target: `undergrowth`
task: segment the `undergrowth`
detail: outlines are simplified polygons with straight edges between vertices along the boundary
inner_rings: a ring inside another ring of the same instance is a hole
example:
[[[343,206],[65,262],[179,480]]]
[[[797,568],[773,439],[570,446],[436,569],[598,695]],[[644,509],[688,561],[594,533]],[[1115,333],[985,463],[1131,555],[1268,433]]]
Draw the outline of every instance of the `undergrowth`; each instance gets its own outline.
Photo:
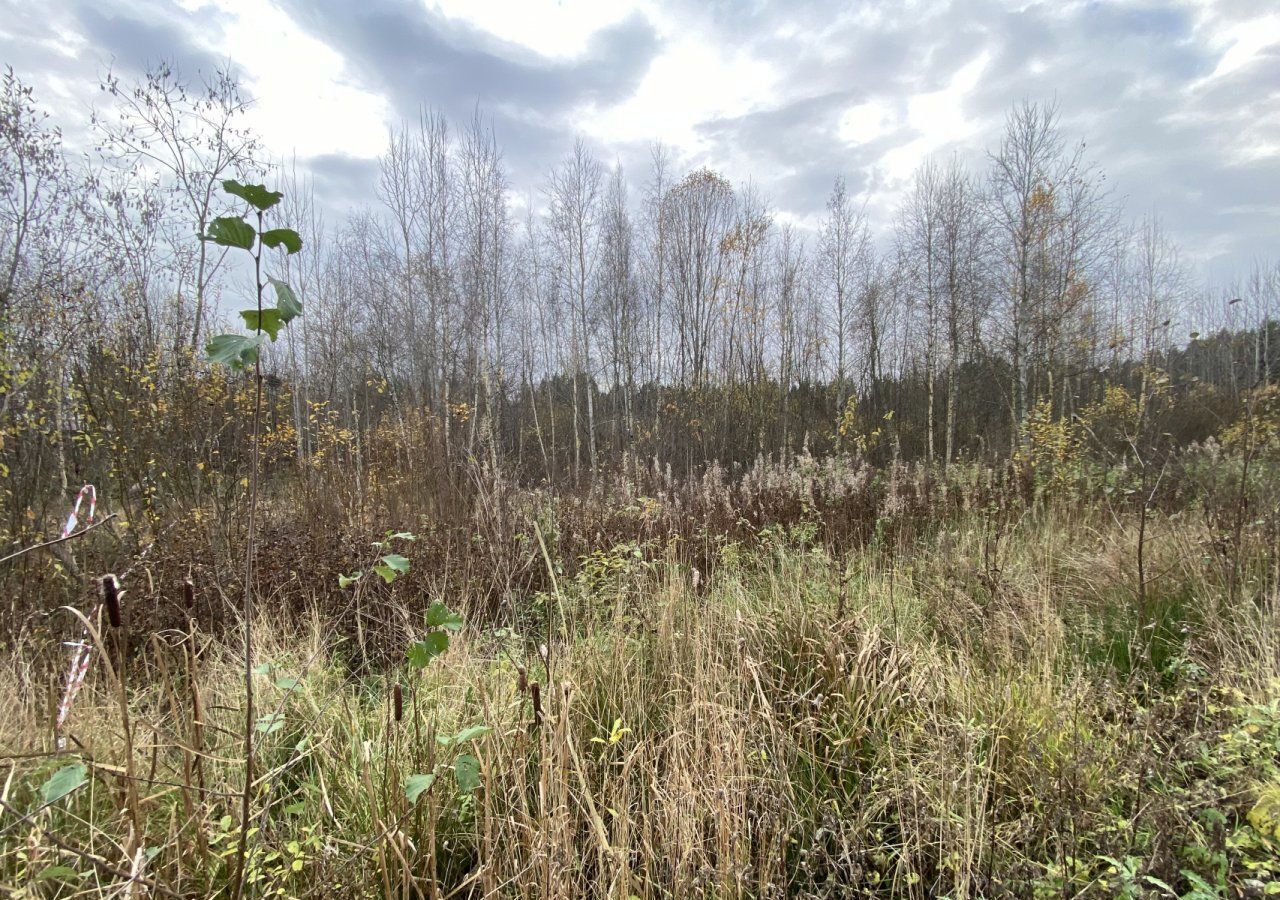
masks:
[[[245,878],[253,896],[593,896],[1254,897],[1280,890],[1280,678],[1274,592],[1229,606],[1194,519],[1165,521],[1147,551],[1157,578],[1137,605],[1128,560],[1132,522],[1046,503],[991,531],[989,511],[963,512],[926,537],[833,550],[812,518],[708,541],[714,566],[664,546],[622,541],[568,562],[535,546],[550,576],[508,616],[451,618],[445,650],[426,640],[446,619],[417,603],[410,580],[348,586],[344,610],[302,599],[258,601],[258,754]],[[235,751],[243,685],[235,635],[205,630],[198,612],[141,640],[135,623],[124,665],[98,669],[73,713],[69,747],[58,750],[49,726],[57,692],[41,654],[15,647],[5,661],[0,732],[7,758],[0,864],[4,885],[17,896],[70,897],[121,892],[210,896],[227,889],[235,854],[243,760]],[[356,606],[381,588],[384,609],[400,611],[378,632],[375,659],[346,626]],[[406,653],[421,642],[435,647],[425,660]],[[127,672],[124,710],[116,675]]]

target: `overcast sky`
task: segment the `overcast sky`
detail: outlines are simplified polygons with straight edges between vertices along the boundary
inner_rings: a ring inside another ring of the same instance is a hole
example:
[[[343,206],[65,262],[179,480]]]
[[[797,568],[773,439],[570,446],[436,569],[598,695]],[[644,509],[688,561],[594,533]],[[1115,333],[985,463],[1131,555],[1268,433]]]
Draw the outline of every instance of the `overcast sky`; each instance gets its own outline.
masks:
[[[634,187],[644,181],[649,142],[664,140],[686,165],[710,165],[737,182],[754,179],[782,216],[813,223],[837,173],[866,198],[873,221],[887,227],[896,199],[923,157],[955,153],[977,164],[998,138],[1007,107],[1021,98],[1058,99],[1067,135],[1084,141],[1133,216],[1155,209],[1205,274],[1220,278],[1256,257],[1280,258],[1280,1],[1206,0],[1182,3],[1104,2],[697,2],[690,0],[183,0],[0,0],[0,58],[34,87],[72,140],[96,98],[95,81],[110,66],[125,76],[163,57],[190,74],[229,60],[256,102],[252,121],[273,153],[296,156],[313,174],[325,206],[338,210],[369,194],[388,128],[428,104],[465,121],[477,104],[492,117],[517,191],[532,191],[580,133],[604,160],[622,162]]]

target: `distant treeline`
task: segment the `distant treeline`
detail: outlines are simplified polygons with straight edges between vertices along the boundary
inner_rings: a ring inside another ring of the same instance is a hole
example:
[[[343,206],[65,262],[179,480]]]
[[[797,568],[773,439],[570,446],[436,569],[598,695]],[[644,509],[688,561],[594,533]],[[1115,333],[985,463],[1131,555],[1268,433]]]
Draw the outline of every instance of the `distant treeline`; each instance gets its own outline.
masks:
[[[94,478],[144,506],[231,491],[242,428],[238,377],[208,372],[202,350],[223,310],[239,308],[248,279],[198,234],[235,207],[220,185],[228,177],[283,187],[286,198],[267,218],[302,234],[302,253],[265,262],[298,290],[305,314],[266,354],[275,458],[308,465],[336,452],[335,434],[357,437],[348,457],[359,463],[373,434],[401,436],[397,454],[443,465],[472,460],[523,480],[582,485],[627,455],[679,471],[807,451],[938,462],[999,458],[1018,450],[1032,421],[1071,421],[1118,386],[1134,414],[1130,439],[1183,443],[1208,439],[1233,420],[1246,396],[1276,379],[1280,264],[1260,262],[1231,285],[1197,286],[1157,217],[1128,219],[1084,145],[1066,139],[1053,104],[1018,103],[980,172],[951,159],[924,161],[903,197],[890,234],[873,234],[859,198],[837,176],[819,227],[804,231],[775,214],[772,200],[705,167],[684,172],[667,148],[654,146],[648,171],[638,176],[600,162],[581,140],[538,185],[510,185],[497,135],[481,114],[459,128],[429,109],[393,132],[368,206],[339,222],[324,222],[306,175],[271,164],[242,118],[249,102],[227,74],[191,81],[162,65],[133,84],[106,77],[91,125],[93,152],[74,157],[14,72],[4,77],[0,181],[0,393],[9,529],[17,534],[80,480]]]

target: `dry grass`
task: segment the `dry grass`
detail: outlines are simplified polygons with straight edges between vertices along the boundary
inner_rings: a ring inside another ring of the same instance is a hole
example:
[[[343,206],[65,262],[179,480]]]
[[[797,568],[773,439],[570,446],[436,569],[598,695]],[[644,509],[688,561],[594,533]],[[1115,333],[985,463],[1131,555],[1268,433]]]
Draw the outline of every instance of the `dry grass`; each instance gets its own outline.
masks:
[[[710,575],[672,555],[644,561],[627,546],[601,553],[496,628],[474,619],[426,670],[367,666],[332,608],[264,601],[257,637],[262,683],[264,722],[250,859],[254,895],[407,897],[894,896],[1200,896],[1195,878],[1232,897],[1271,879],[1275,836],[1245,818],[1275,772],[1278,662],[1274,595],[1228,611],[1194,524],[1167,521],[1150,546],[1153,603],[1137,611],[1130,564],[1133,528],[1106,515],[1048,508],[991,533],[984,516],[966,513],[928,539],[832,554],[806,528],[769,530],[750,545],[720,540]],[[233,851],[240,688],[236,638],[191,627],[159,631],[130,657],[126,707],[106,666],[99,666],[72,714],[73,749],[58,754],[49,727],[56,690],[29,651],[10,654],[0,677],[0,741],[11,754],[2,796],[0,872],[8,889],[31,896],[213,895],[224,889]],[[69,796],[43,808],[38,788],[75,757],[88,763],[89,779]],[[465,749],[480,758],[482,787],[463,792],[448,764]],[[404,792],[409,776],[438,770],[436,783],[412,803]],[[420,628],[406,611],[381,640],[406,641]],[[455,749],[441,740],[476,723],[493,729]],[[405,717],[395,722],[391,697],[402,681]]]

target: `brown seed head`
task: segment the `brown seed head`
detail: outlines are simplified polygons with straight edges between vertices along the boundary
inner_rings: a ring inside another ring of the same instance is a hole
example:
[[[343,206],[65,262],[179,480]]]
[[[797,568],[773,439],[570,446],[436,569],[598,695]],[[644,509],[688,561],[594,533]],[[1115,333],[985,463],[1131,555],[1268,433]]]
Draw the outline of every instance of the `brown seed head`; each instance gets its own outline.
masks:
[[[120,604],[121,592],[117,577],[113,574],[104,575],[100,581],[103,602],[106,608],[110,625],[114,628],[121,628],[123,623]]]

